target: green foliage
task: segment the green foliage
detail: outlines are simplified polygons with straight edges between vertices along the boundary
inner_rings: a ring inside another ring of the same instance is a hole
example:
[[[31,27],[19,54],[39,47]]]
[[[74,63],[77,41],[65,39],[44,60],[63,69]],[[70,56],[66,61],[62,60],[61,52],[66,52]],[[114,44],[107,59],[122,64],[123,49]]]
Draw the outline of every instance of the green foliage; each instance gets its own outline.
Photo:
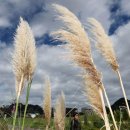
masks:
[[[80,116],[80,121],[82,129],[83,130],[99,130],[104,126],[104,122],[99,116],[95,114],[89,115],[87,113],[82,116]],[[42,117],[37,118],[39,117],[33,119],[31,118],[26,118],[25,127],[26,128],[42,129],[41,130],[45,129],[46,124],[44,119]],[[121,129],[122,130],[130,130],[130,120],[127,115],[127,112],[123,111],[122,112]],[[6,118],[6,122],[3,118],[0,118],[0,130],[8,130],[8,127],[6,126],[10,125],[8,126],[12,125],[13,119],[11,118]],[[70,126],[71,116],[69,117],[67,117],[66,120],[65,130],[69,130]],[[117,124],[119,127],[120,121],[120,111],[115,111],[117,112],[114,112],[116,118]],[[54,127],[54,120],[52,117],[51,121],[51,125],[49,126],[53,129],[51,130],[55,130]],[[20,119],[19,117],[16,121],[16,126],[19,126],[20,120]],[[111,124],[113,123],[111,119],[110,115],[107,116],[109,116],[109,120]],[[111,130],[114,130],[114,128],[112,125]],[[105,128],[101,129],[104,130],[105,130]],[[22,122],[22,119],[21,120]]]
[[[123,117],[121,118],[125,121],[129,119],[129,118],[128,114],[126,110],[123,110],[122,113]]]
[[[116,110],[118,111],[114,111],[115,120],[119,122],[120,120],[120,116],[122,116],[122,113],[120,113],[120,110]]]

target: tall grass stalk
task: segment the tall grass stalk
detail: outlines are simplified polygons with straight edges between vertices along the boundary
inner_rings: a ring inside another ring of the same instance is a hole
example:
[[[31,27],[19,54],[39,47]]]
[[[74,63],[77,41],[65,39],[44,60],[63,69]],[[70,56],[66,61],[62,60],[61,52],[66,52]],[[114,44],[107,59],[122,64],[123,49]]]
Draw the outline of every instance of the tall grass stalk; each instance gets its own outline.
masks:
[[[12,130],[16,129],[15,128],[17,114],[18,108],[19,99],[25,84],[25,82],[28,82],[27,91],[26,100],[26,104],[24,114],[26,114],[26,112],[28,100],[32,80],[29,79],[32,79],[35,69],[36,65],[36,53],[35,40],[31,29],[29,25],[26,21],[21,18],[20,19],[19,26],[17,28],[14,40],[14,45],[13,62],[12,60],[13,67],[13,71],[15,76],[16,90],[15,88],[16,92],[16,109],[13,121],[13,126]]]
[[[117,73],[120,84],[122,90],[126,105],[128,114],[130,118],[130,108],[128,104],[127,98],[124,87],[123,83],[119,69],[119,65],[113,48],[112,42],[108,36],[105,32],[103,27],[102,26],[97,20],[93,18],[89,18],[88,21],[88,25],[90,29],[90,31],[93,37],[91,38],[97,43],[96,46],[103,56],[109,65],[111,66],[112,70]]]
[[[17,116],[18,110],[19,98],[20,97],[17,97],[16,102],[15,111],[13,119],[13,125],[12,130],[16,129],[15,128]]]
[[[104,121],[106,129],[106,130],[110,130],[110,127],[108,118],[106,110],[104,98],[103,93],[103,87],[104,87],[102,83],[100,84],[99,82],[100,87],[96,84],[91,76],[92,75],[87,74],[89,75],[85,75],[84,78],[85,85],[84,86],[84,91],[88,94],[86,95],[90,103],[94,106],[91,107],[94,108],[94,109]]]
[[[130,109],[127,99],[124,87],[122,80],[122,78],[119,70],[116,71],[120,82],[121,87],[125,101],[127,109],[127,111],[130,118]]]
[[[46,130],[48,130],[50,128],[51,114],[51,86],[49,78],[48,77],[45,81],[44,95],[44,99],[43,108],[45,116],[46,124]]]
[[[16,102],[15,111],[13,119],[13,125],[12,130],[16,129],[15,128],[16,120],[18,111],[18,107],[20,95],[20,93],[18,93],[16,98]],[[23,77],[22,75],[21,80],[19,86],[20,89],[23,83]],[[19,90],[19,92],[20,92],[20,91]]]
[[[59,14],[58,19],[64,23],[64,28],[60,29],[57,31],[53,33],[53,35],[57,41],[58,40],[65,42],[66,42],[70,43],[65,46],[71,51],[70,55],[69,55],[76,65],[77,65],[84,69],[85,74],[87,77],[85,80],[86,83],[85,90],[86,95],[89,95],[90,103],[97,108],[98,112],[101,115],[105,116],[104,118],[105,124],[107,129],[110,130],[109,125],[107,114],[104,109],[107,109],[102,105],[106,104],[102,101],[105,101],[100,99],[103,98],[101,94],[100,95],[98,90],[97,92],[97,89],[101,89],[102,91],[102,86],[101,73],[97,70],[92,58],[91,51],[90,42],[84,28],[76,16],[66,8],[62,6],[58,5],[53,5],[53,6],[57,12]],[[98,102],[97,100],[98,97]]]
[[[23,119],[22,124],[22,130],[24,130],[25,121],[26,117],[27,108],[28,106],[28,102],[30,94],[31,84],[32,84],[32,80],[29,80],[27,87],[26,101],[25,106]]]
[[[109,111],[110,109],[110,112],[113,122],[115,129],[118,130],[117,124],[112,110],[109,99],[108,98],[105,88],[103,87],[104,94],[108,105]]]
[[[99,89],[99,93],[100,95],[103,108],[104,117],[105,127],[106,125],[106,130],[110,130],[110,126],[109,121],[108,119],[106,110],[103,96],[103,93],[100,87]]]

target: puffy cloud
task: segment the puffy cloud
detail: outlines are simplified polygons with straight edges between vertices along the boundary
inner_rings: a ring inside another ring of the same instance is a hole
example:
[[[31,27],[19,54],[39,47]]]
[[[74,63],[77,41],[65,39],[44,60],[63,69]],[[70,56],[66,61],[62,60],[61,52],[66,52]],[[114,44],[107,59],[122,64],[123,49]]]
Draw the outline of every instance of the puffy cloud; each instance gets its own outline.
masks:
[[[36,37],[40,37],[44,35],[47,31],[51,31],[56,29],[57,28],[58,28],[61,23],[59,21],[55,21],[54,18],[55,14],[56,15],[52,9],[51,4],[56,3],[64,6],[71,10],[83,23],[84,24],[86,23],[86,19],[89,17],[93,17],[97,19],[103,24],[107,32],[108,30],[110,25],[109,16],[110,18],[110,13],[108,7],[108,1],[106,0],[99,0],[98,3],[99,4],[94,4],[98,2],[95,0],[87,1],[87,2],[84,0],[71,0],[67,1],[59,0],[46,0],[45,3],[44,9],[43,11],[38,13],[33,17],[31,22],[30,23],[34,32],[34,33]],[[36,31],[40,29],[40,31]]]
[[[127,3],[126,0],[115,0],[113,1],[109,1],[109,9],[111,13],[110,17],[111,23],[109,30],[109,35],[113,35],[119,27],[124,25],[128,23],[130,21],[130,17],[127,9],[129,7],[125,7],[130,5],[125,3]]]
[[[36,71],[32,85],[31,93],[29,102],[34,104],[38,104],[42,105],[43,102],[44,80],[47,75],[49,76],[51,81],[52,87],[52,96],[53,106],[58,95],[62,91],[64,91],[66,98],[67,105],[70,106],[77,105],[77,102],[81,102],[80,106],[85,104],[84,103],[84,97],[81,91],[81,87],[82,85],[81,78],[77,75],[79,75],[80,69],[76,67],[77,68],[73,67],[71,62],[63,58],[63,53],[65,53],[65,51],[62,47],[58,46],[52,47],[44,45],[43,45],[37,48],[37,67]],[[11,102],[15,97],[15,83],[14,76],[12,71],[11,62],[11,56],[9,52],[12,52],[12,46],[9,47],[5,46],[0,48],[2,49],[1,54],[0,61],[1,59],[0,70],[0,75],[2,75],[0,81],[0,87],[1,85],[0,93],[4,98],[1,99],[0,102],[4,104]],[[25,100],[25,94],[26,88],[25,88],[21,97],[21,100],[24,104]],[[75,95],[78,95],[76,99]],[[8,95],[8,98],[5,97]]]
[[[9,23],[8,19],[4,18],[0,18],[0,27],[6,27],[11,26],[10,21]]]
[[[34,16],[32,15],[42,10],[42,6],[44,6],[44,1],[40,0],[37,1],[33,0],[27,0],[29,1],[23,0],[13,0],[9,1],[5,0],[6,1],[2,1],[0,5],[0,22],[1,20],[0,25],[2,27],[8,27],[15,24],[16,23],[17,23],[19,17],[22,16],[28,19],[30,19],[30,16]]]
[[[52,96],[53,106],[54,104],[58,94],[62,91],[65,93],[67,106],[76,106],[81,107],[86,106],[88,102],[87,101],[82,91],[83,82],[81,77],[79,76],[82,72],[82,70],[81,69],[77,67],[73,67],[72,62],[73,61],[68,60],[64,57],[63,56],[68,52],[61,46],[48,46],[43,44],[37,48],[37,67],[32,86],[30,98],[30,103],[42,105],[43,101],[44,78],[48,75],[50,78],[52,86]],[[130,24],[126,24],[128,25],[121,27],[117,30],[116,34],[110,37],[112,39],[114,46],[118,59],[122,76],[128,97],[130,98],[129,93],[130,92],[129,85],[129,78],[130,70],[128,65],[130,61],[129,58],[129,47],[130,45],[128,41],[129,35],[129,28]],[[3,44],[0,51],[1,51],[1,55],[0,60],[1,61],[0,68],[0,74],[3,76],[0,80],[1,87],[0,94],[5,95],[5,99],[0,101],[6,103],[10,101],[11,103],[11,99],[14,99],[14,88],[15,90],[14,84],[14,80],[11,66],[10,61],[11,63],[10,51],[12,51],[12,47],[8,47]],[[111,103],[112,103],[122,96],[122,95],[119,83],[116,75],[106,63],[101,56],[95,49],[93,45],[92,46],[92,51],[95,63],[96,64],[98,69],[103,73],[103,81],[110,99]],[[25,102],[25,89],[24,91],[20,101]],[[7,94],[11,98],[6,98]],[[10,91],[5,91],[8,90]]]

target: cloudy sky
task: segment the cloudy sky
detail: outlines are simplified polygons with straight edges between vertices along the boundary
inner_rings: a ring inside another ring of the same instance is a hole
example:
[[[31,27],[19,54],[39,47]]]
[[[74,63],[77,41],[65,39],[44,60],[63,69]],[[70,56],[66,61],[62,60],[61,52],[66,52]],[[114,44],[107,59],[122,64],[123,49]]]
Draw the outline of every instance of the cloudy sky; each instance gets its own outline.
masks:
[[[37,52],[37,66],[33,81],[29,103],[37,104],[42,105],[43,101],[44,78],[47,74],[50,78],[52,87],[52,100],[54,105],[56,99],[58,95],[62,91],[64,91],[66,98],[66,106],[80,107],[87,106],[87,100],[82,91],[83,84],[80,75],[82,71],[79,67],[73,67],[72,61],[68,60],[62,57],[65,55],[66,51],[61,45],[63,43],[52,42],[52,38],[49,34],[53,31],[59,28],[62,24],[55,20],[55,14],[50,5],[53,3],[56,3],[64,6],[71,10],[79,19],[85,26],[87,18],[93,17],[100,21],[113,42],[113,45],[120,65],[120,69],[128,98],[130,99],[130,60],[129,56],[130,52],[130,42],[129,38],[130,30],[130,4],[129,0],[65,0],[7,0],[0,0],[0,98],[0,105],[11,103],[15,97],[15,82],[11,64],[11,55],[13,51],[13,38],[15,34],[15,31],[19,21],[20,16],[29,22],[34,34],[36,40]],[[110,98],[111,104],[122,96],[120,86],[118,82],[117,77],[94,47],[92,44],[92,52],[94,59],[98,69],[102,72],[103,76],[103,81],[105,85],[108,95]],[[25,103],[25,93],[24,91],[21,98],[21,102]]]

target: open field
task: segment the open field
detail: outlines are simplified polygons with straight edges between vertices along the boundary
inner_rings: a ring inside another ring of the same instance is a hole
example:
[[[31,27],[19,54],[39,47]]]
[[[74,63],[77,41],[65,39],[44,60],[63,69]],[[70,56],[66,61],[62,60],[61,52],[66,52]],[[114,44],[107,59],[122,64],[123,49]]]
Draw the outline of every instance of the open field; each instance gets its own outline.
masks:
[[[84,115],[80,116],[80,121],[82,129],[83,130],[100,130],[104,124],[103,120],[101,119],[96,115],[90,115],[86,117],[86,119],[83,118],[85,118]],[[35,119],[30,118],[26,118],[25,125],[25,130],[45,130],[46,123],[45,119],[41,118],[33,118]],[[12,125],[13,120],[11,119],[13,118],[6,118],[5,122],[3,118],[0,118],[0,130],[10,130]],[[128,120],[125,116],[122,122],[121,120],[121,129],[119,130],[130,130],[130,120]],[[70,122],[71,118],[69,117],[67,117],[66,120],[65,130],[69,130]],[[19,129],[21,125],[22,118],[18,118],[16,123],[17,129],[15,130],[19,130]],[[118,128],[120,125],[120,118],[118,117],[116,117]],[[53,119],[51,119],[51,128],[54,130],[55,130],[54,127]],[[112,124],[111,118],[110,120],[110,124]],[[110,130],[115,130],[111,127],[112,129]],[[104,130],[105,130],[105,128],[101,129]],[[7,127],[8,125],[8,129]]]
[[[46,125],[45,120],[41,118],[36,118],[32,119],[30,118],[26,118],[25,124],[25,128],[27,128],[24,130],[32,130],[30,129],[35,130],[33,129],[38,130],[36,129],[40,130],[44,130]],[[95,117],[95,121],[96,122],[92,121],[94,117],[89,117],[91,118],[86,125],[84,124],[83,119],[83,115],[80,119],[82,127],[83,130],[85,129],[90,130],[98,130],[101,126],[102,128],[103,122],[102,120],[101,122],[101,120],[97,118],[97,120]],[[4,119],[3,121],[3,118],[0,119],[1,125],[3,122],[3,126],[6,128],[7,123],[9,126],[9,128],[11,128],[12,120],[13,122],[12,118],[7,118],[5,123]],[[67,118],[66,121],[66,126],[65,130],[69,130],[70,118]],[[16,123],[17,128],[21,128],[19,127],[20,125],[20,123],[22,119],[20,118],[19,118]],[[51,121],[51,126],[53,129],[54,130],[53,118]]]

